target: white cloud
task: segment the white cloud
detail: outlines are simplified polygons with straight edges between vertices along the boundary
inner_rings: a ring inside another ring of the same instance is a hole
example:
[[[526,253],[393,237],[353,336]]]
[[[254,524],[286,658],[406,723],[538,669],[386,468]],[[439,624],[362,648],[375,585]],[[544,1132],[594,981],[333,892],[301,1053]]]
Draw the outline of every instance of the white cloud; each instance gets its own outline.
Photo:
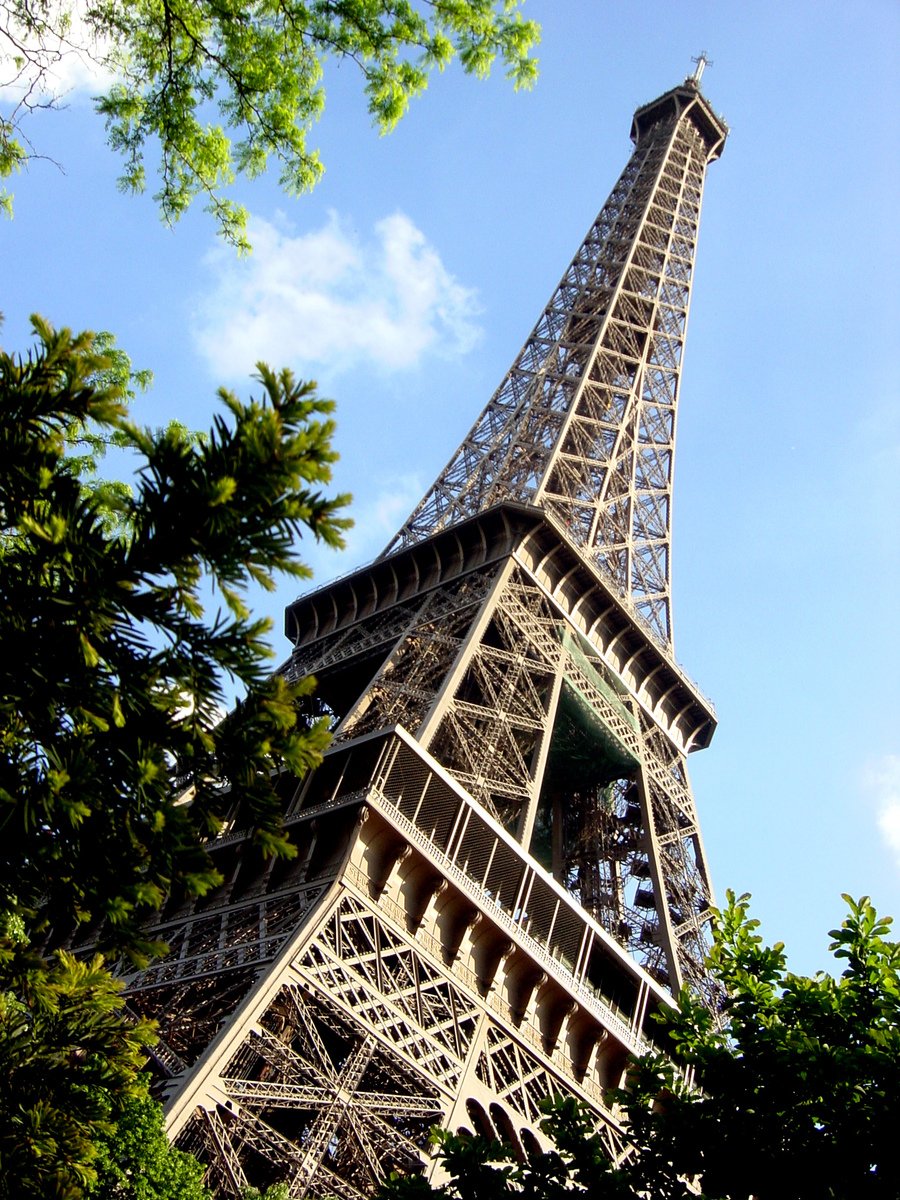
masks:
[[[397,531],[421,498],[425,489],[421,477],[416,474],[408,474],[388,480],[382,481],[379,492],[362,506],[360,512],[353,511],[354,525],[347,535],[347,552],[354,560],[365,561],[381,551]]]
[[[421,476],[413,473],[392,477],[382,477],[375,480],[375,491],[355,497],[348,514],[355,523],[345,534],[345,549],[338,554],[332,549],[310,538],[304,541],[299,548],[301,557],[313,571],[314,588],[337,576],[341,576],[369,562],[384,549],[421,498],[425,489]]]
[[[70,100],[82,95],[91,96],[107,88],[115,78],[114,71],[101,63],[110,50],[108,41],[96,37],[85,20],[86,2],[82,0],[51,0],[43,14],[44,30],[26,29],[16,20],[13,12],[4,10],[0,16],[0,98],[14,106],[27,97],[32,104]]]
[[[865,770],[864,781],[866,789],[875,801],[878,826],[886,843],[894,853],[900,866],[900,755],[890,755],[884,756]]]
[[[474,291],[463,286],[446,270],[436,249],[408,217],[398,212],[376,223],[373,238],[364,242],[334,213],[321,229],[297,235],[259,218],[251,220],[249,234],[254,253],[238,260],[230,249],[217,248],[206,259],[214,278],[211,288],[198,303],[193,322],[195,343],[217,377],[246,378],[258,360],[308,371],[312,366],[326,366],[330,376],[345,368],[365,362],[390,371],[414,366],[428,353],[460,355],[474,347],[481,333],[475,321],[479,311]]]

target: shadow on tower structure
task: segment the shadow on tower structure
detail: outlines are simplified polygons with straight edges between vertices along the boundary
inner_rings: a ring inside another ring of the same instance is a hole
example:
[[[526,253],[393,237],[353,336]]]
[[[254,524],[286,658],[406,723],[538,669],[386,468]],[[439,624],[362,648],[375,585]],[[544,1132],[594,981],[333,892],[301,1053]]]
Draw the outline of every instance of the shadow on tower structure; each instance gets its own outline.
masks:
[[[655,1037],[649,1015],[685,983],[713,1003],[704,963],[712,892],[685,760],[713,736],[715,712],[672,656],[670,603],[670,515],[676,408],[705,169],[721,153],[727,130],[700,92],[696,74],[635,113],[632,156],[506,377],[423,501],[376,562],[289,605],[285,623],[294,648],[285,673],[317,676],[316,707],[331,717],[335,737],[321,767],[305,779],[280,779],[287,824],[300,853],[291,861],[260,860],[236,820],[210,847],[224,883],[201,900],[172,899],[158,928],[171,954],[129,980],[130,1004],[160,1022],[170,1136],[205,1160],[216,1195],[238,1197],[245,1186],[287,1181],[290,1194],[360,1200],[390,1169],[415,1167],[431,1125],[465,1128],[525,1149],[538,1143],[538,1104],[549,1094],[577,1096],[596,1112],[613,1158],[625,1151],[611,1090],[620,1084],[629,1053],[642,1053]]]

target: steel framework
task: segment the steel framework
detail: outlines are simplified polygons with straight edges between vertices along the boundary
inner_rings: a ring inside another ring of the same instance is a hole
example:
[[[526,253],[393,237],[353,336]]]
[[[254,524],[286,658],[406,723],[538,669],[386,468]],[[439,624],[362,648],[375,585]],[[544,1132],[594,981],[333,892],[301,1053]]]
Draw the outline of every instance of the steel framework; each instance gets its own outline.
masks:
[[[288,863],[257,858],[236,818],[210,847],[225,882],[200,901],[172,897],[157,931],[172,947],[168,957],[129,979],[130,1004],[160,1021],[170,1134],[209,1162],[209,1182],[222,1197],[284,1179],[292,1196],[366,1197],[389,1169],[419,1165],[429,1126],[465,1127],[525,1149],[538,1144],[537,1106],[546,1095],[575,1095],[593,1107],[613,1157],[627,1154],[611,1090],[621,1082],[628,1054],[646,1049],[654,1035],[648,1016],[685,983],[713,1002],[703,964],[712,894],[685,759],[713,736],[715,713],[672,656],[668,543],[676,408],[705,168],[721,151],[727,131],[699,91],[700,64],[694,76],[634,114],[634,153],[510,371],[436,482],[378,561],[288,607],[287,628],[295,648],[285,672],[318,677],[316,705],[333,719],[334,741],[321,768],[305,779],[280,779],[286,818],[300,854]]]

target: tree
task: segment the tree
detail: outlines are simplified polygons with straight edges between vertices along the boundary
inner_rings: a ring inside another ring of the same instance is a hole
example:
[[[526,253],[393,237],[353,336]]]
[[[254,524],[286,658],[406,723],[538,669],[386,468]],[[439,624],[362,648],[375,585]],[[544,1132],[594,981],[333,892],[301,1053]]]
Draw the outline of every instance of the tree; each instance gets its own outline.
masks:
[[[337,546],[345,520],[337,515],[346,498],[326,499],[314,488],[330,479],[331,403],[317,398],[311,386],[260,367],[263,398],[245,404],[229,393],[220,393],[233,423],[219,416],[209,436],[199,444],[172,428],[156,434],[129,424],[121,403],[121,384],[95,382],[109,364],[88,333],[76,337],[35,320],[38,345],[26,358],[0,353],[0,548],[2,552],[0,634],[5,650],[0,666],[0,906],[26,913],[30,931],[103,921],[113,944],[141,952],[140,923],[176,884],[200,893],[217,881],[201,843],[225,822],[240,795],[242,815],[264,853],[290,854],[272,778],[282,768],[301,774],[318,760],[328,736],[323,724],[304,725],[295,703],[304,690],[268,673],[267,622],[251,619],[241,596],[252,581],[271,588],[273,571],[306,577],[294,547],[304,531]],[[134,495],[121,497],[124,532],[109,532],[100,501],[69,466],[66,437],[74,422],[117,432],[138,458]],[[222,722],[229,678],[247,689],[235,711]]]
[[[127,531],[123,521],[128,499],[133,496],[133,487],[125,480],[111,478],[107,469],[107,455],[114,450],[128,451],[128,436],[119,429],[99,429],[75,420],[65,434],[67,468],[79,476],[97,503],[97,510],[109,533]],[[147,369],[135,370],[129,355],[116,344],[115,337],[107,330],[93,336],[94,351],[110,364],[89,381],[92,386],[105,389],[116,388],[126,406],[130,406],[140,392],[148,391],[153,381],[153,372]],[[171,422],[170,433],[196,440],[201,435],[191,432],[179,422]]]
[[[218,882],[203,845],[228,816],[250,825],[263,852],[291,856],[272,779],[281,768],[300,773],[319,762],[328,729],[301,717],[298,704],[310,687],[268,673],[267,622],[251,620],[242,597],[251,581],[271,588],[274,571],[306,577],[295,547],[303,532],[339,546],[345,498],[327,499],[316,489],[330,480],[331,403],[317,398],[313,386],[259,367],[264,398],[245,404],[229,393],[219,393],[228,413],[199,441],[174,425],[156,434],[130,424],[124,402],[131,373],[103,338],[55,330],[35,317],[36,345],[25,357],[0,352],[0,642],[0,998],[0,1196],[81,1196],[102,1166],[109,1196],[166,1197],[169,1183],[200,1195],[196,1164],[165,1151],[149,1134],[157,1110],[139,1076],[154,1030],[127,1015],[119,986],[98,956],[81,963],[62,950],[39,955],[31,948],[37,938],[57,940],[77,924],[94,923],[107,943],[139,959],[164,947],[146,942],[140,925],[176,885],[197,894]],[[84,452],[110,438],[135,456],[138,468],[133,487],[110,490],[82,477]],[[114,1129],[116,1151],[146,1152],[143,1173],[159,1169],[160,1190],[110,1191],[116,1159],[104,1150]],[[229,681],[246,692],[234,711],[222,720]]]
[[[159,188],[155,195],[165,222],[174,223],[197,196],[202,196],[226,238],[244,248],[246,212],[223,192],[239,173],[252,178],[265,171],[271,156],[279,163],[281,187],[296,195],[314,186],[323,170],[317,151],[308,148],[307,135],[324,107],[323,64],[327,60],[352,63],[360,70],[371,116],[381,133],[389,131],[405,112],[410,100],[425,89],[430,73],[457,58],[466,72],[485,77],[498,55],[517,88],[533,83],[537,66],[529,53],[539,37],[536,24],[522,20],[517,0],[311,0],[102,0],[1,0],[0,46],[8,90],[18,87],[19,99],[0,121],[0,177],[11,175],[32,156],[23,123],[33,109],[54,105],[48,83],[55,65],[67,54],[82,54],[107,70],[113,80],[95,103],[107,126],[111,146],[125,157],[120,187],[142,192],[146,181],[145,156],[149,142],[159,143]]]
[[[867,897],[857,902],[846,896],[849,912],[829,947],[846,966],[839,978],[821,972],[810,978],[789,973],[782,944],[766,948],[748,911],[748,897],[729,894],[726,907],[717,917],[709,968],[723,989],[722,1026],[688,993],[665,1019],[672,1056],[654,1055],[633,1063],[628,1089],[618,1094],[635,1153],[615,1168],[607,1159],[588,1112],[569,1099],[550,1105],[543,1126],[557,1149],[517,1162],[508,1147],[482,1139],[437,1132],[436,1151],[449,1175],[449,1183],[433,1190],[423,1178],[392,1179],[382,1191],[381,1200],[421,1200],[433,1191],[450,1200],[501,1200],[502,1196],[557,1200],[574,1188],[600,1200],[687,1200],[698,1195],[709,1200],[892,1200],[900,1194],[900,1148],[896,1142],[897,1098],[900,1093],[900,944],[887,939],[891,919],[880,919]],[[695,1086],[686,1086],[683,1071],[687,1066],[697,1073]]]
[[[141,1090],[139,1072],[145,1060],[145,1046],[154,1039],[149,1024],[126,1019],[120,984],[110,976],[99,956],[84,963],[61,951],[46,961],[30,949],[21,917],[0,913],[0,1112],[0,1197],[6,1200],[54,1196],[79,1197],[93,1178],[98,1139],[110,1130],[110,1114]]]
[[[330,480],[332,404],[316,397],[313,386],[259,367],[263,398],[246,404],[222,391],[226,412],[202,440],[174,426],[155,433],[130,424],[124,402],[130,374],[103,338],[54,330],[35,317],[36,345],[25,357],[0,352],[0,642],[0,1051],[0,1196],[81,1196],[103,1165],[109,1181],[113,1160],[100,1150],[113,1129],[119,1150],[136,1124],[146,1132],[155,1110],[138,1075],[154,1030],[126,1014],[120,988],[98,955],[84,963],[51,946],[76,925],[92,923],[106,944],[139,959],[165,948],[145,940],[140,925],[176,886],[197,895],[218,881],[203,844],[229,817],[248,825],[263,853],[292,856],[272,779],[283,768],[300,774],[318,763],[328,735],[324,722],[304,720],[299,709],[310,684],[291,685],[268,671],[267,622],[251,620],[242,597],[251,582],[270,588],[274,571],[307,577],[295,547],[304,532],[339,546],[346,498],[326,499],[317,488]],[[136,457],[134,486],[110,491],[82,477],[83,450],[111,438]],[[172,1178],[202,1194],[189,1160],[165,1155],[148,1135],[138,1141],[161,1171],[160,1191],[135,1191],[135,1197],[164,1196]],[[246,692],[232,713],[222,720],[229,683]],[[31,946],[50,938],[43,957]]]
[[[142,1075],[140,1082],[144,1087],[116,1103],[110,1113],[112,1123],[109,1133],[101,1133],[97,1143],[97,1157],[94,1163],[97,1179],[86,1188],[85,1196],[90,1200],[211,1200],[210,1194],[203,1186],[204,1167],[193,1156],[171,1147],[165,1135],[162,1107],[147,1093],[146,1080]]]

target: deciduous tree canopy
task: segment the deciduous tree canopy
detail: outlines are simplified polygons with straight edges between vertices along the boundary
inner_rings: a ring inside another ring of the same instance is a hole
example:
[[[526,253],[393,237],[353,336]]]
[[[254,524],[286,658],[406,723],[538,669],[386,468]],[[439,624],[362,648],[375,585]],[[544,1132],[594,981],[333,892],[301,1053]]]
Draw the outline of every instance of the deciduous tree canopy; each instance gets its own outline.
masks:
[[[111,1105],[112,1128],[98,1139],[98,1154],[94,1166],[98,1179],[86,1189],[86,1200],[211,1200],[211,1195],[202,1184],[205,1167],[192,1156],[174,1149],[165,1137],[162,1107],[148,1095],[145,1087]]]
[[[787,970],[783,945],[764,946],[744,898],[730,897],[718,919],[710,967],[723,988],[722,1025],[717,1027],[706,1008],[686,994],[666,1020],[673,1057],[651,1056],[633,1064],[626,1089],[614,1098],[635,1152],[619,1165],[610,1164],[588,1111],[568,1099],[549,1106],[544,1127],[557,1149],[517,1160],[510,1146],[464,1135],[438,1134],[437,1150],[450,1181],[434,1189],[423,1178],[393,1178],[379,1200],[421,1200],[435,1192],[446,1200],[500,1200],[504,1197],[556,1200],[575,1189],[597,1200],[749,1200],[895,1200],[900,1193],[900,1147],[897,1136],[897,1098],[900,1093],[900,944],[888,939],[890,919],[880,919],[867,898],[857,902],[845,896],[850,910],[840,929],[831,932],[831,949],[844,966],[842,975],[796,976]],[[695,1071],[695,1086],[685,1085],[684,1068]]]
[[[108,70],[113,80],[97,100],[97,110],[106,120],[110,144],[124,156],[123,189],[144,190],[148,146],[155,142],[159,151],[159,186],[155,196],[165,221],[175,222],[197,196],[202,196],[227,239],[244,246],[245,210],[224,194],[237,172],[252,177],[266,171],[270,158],[277,160],[282,188],[295,195],[315,185],[323,169],[317,152],[307,146],[307,135],[324,107],[323,66],[327,59],[359,68],[372,119],[381,132],[389,131],[427,84],[430,73],[457,58],[465,71],[483,77],[499,55],[516,88],[533,82],[537,66],[529,54],[538,37],[537,25],[521,18],[518,0],[259,0],[72,0],[1,0],[0,11],[0,83],[18,98],[0,119],[0,177],[11,174],[31,156],[22,121],[32,108],[48,105],[50,75],[64,55],[83,54]]]

